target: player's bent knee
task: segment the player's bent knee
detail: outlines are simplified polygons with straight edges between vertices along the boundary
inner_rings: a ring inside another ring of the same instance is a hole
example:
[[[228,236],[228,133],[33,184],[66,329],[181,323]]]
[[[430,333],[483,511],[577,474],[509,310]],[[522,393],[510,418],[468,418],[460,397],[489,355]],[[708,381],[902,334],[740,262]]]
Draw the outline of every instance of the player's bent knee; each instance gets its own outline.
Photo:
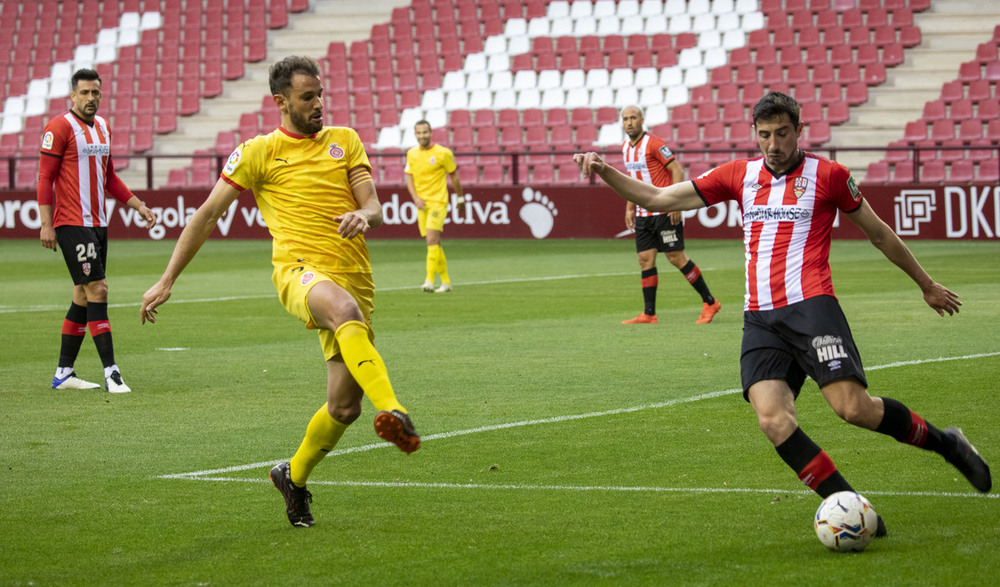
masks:
[[[348,426],[358,419],[361,413],[361,401],[357,402],[350,402],[342,404],[329,406],[328,410],[332,418]]]

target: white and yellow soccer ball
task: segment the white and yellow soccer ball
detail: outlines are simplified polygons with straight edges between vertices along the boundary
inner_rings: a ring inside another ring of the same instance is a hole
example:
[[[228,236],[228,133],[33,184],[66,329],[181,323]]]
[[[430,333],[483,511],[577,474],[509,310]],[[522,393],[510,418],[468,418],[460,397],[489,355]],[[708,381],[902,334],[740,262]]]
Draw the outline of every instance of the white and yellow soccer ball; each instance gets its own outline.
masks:
[[[839,552],[859,552],[865,549],[876,533],[878,517],[870,502],[860,494],[849,491],[841,491],[828,496],[818,507],[814,520],[814,527],[819,540],[831,550]]]

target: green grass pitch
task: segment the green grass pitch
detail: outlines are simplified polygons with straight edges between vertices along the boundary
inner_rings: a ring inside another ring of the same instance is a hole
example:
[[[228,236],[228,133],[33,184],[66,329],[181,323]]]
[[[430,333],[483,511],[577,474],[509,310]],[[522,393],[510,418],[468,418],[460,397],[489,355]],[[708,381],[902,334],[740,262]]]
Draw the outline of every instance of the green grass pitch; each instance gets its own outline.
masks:
[[[133,394],[50,390],[71,285],[61,257],[31,240],[0,243],[0,585],[412,584],[417,585],[785,585],[855,583],[886,585],[991,585],[1000,580],[1000,500],[979,494],[943,459],[838,421],[810,380],[798,402],[801,425],[833,458],[847,478],[885,518],[891,535],[857,555],[828,552],[813,535],[812,516],[819,502],[778,458],[737,391],[744,259],[737,241],[690,241],[687,248],[724,307],[712,325],[695,325],[701,299],[660,255],[659,325],[623,326],[642,306],[634,247],[629,240],[444,241],[455,291],[441,296],[422,293],[424,245],[419,241],[370,240],[376,283],[376,340],[399,396],[425,440],[421,450],[408,457],[373,434],[371,405],[312,476],[314,529],[292,529],[267,475],[268,466],[293,454],[314,411],[324,402],[325,372],[316,336],[283,311],[270,284],[269,242],[210,241],[182,276],[154,326],[139,326],[138,300],[164,269],[173,243],[111,240],[110,312],[118,363]],[[910,247],[935,279],[962,295],[962,313],[942,319],[925,305],[915,285],[865,241],[840,241],[832,250],[835,285],[866,363],[872,393],[897,398],[939,427],[960,425],[989,462],[1000,463],[998,383],[1000,372],[1000,243],[911,241]],[[75,367],[84,379],[101,380],[100,362],[88,336]]]

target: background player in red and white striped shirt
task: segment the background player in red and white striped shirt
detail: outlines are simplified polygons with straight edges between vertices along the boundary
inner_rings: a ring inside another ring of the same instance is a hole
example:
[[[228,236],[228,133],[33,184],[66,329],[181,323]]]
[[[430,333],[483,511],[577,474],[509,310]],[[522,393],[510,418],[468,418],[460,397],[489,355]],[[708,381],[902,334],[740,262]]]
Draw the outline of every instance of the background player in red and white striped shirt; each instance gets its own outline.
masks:
[[[779,454],[804,483],[823,497],[851,488],[829,456],[798,427],[795,400],[807,375],[813,378],[836,413],[847,422],[940,454],[960,471],[978,491],[988,492],[993,484],[988,466],[958,428],[940,430],[898,401],[869,395],[862,363],[848,325],[833,292],[829,263],[831,227],[838,212],[843,212],[887,258],[905,272],[921,289],[925,302],[940,315],[957,313],[961,305],[957,295],[932,279],[893,230],[874,213],[846,168],[826,159],[800,150],[797,143],[803,129],[798,104],[789,96],[772,91],[754,105],[753,126],[763,157],[727,163],[689,182],[660,189],[630,178],[606,164],[594,153],[574,155],[585,175],[598,174],[621,196],[647,208],[665,212],[698,208],[726,200],[737,200],[743,213],[747,284],[741,364],[744,395],[757,414],[759,425]],[[887,534],[881,517],[877,537]]]
[[[108,208],[105,198],[105,191],[135,210],[150,229],[156,222],[156,217],[124,184],[115,172],[110,153],[110,132],[106,119],[96,115],[101,99],[101,81],[96,71],[82,68],[72,75],[71,110],[48,121],[43,134],[37,192],[41,221],[40,241],[43,246],[53,250],[61,249],[74,283],[73,300],[63,323],[59,363],[52,382],[53,389],[92,389],[100,386],[80,379],[74,371],[74,364],[88,327],[103,364],[107,390],[115,394],[132,391],[124,383],[114,357],[113,343],[107,309],[107,286],[106,277]]]
[[[623,321],[623,324],[646,323],[657,323],[656,310],[656,298],[658,283],[656,256],[658,251],[664,252],[670,263],[678,269],[703,299],[703,309],[696,323],[703,324],[711,322],[722,306],[712,295],[697,265],[686,255],[683,232],[683,218],[681,212],[660,213],[643,208],[629,201],[626,207],[625,223],[628,229],[634,230],[636,246],[641,272],[641,281],[645,310],[635,318]],[[645,131],[643,111],[637,106],[631,104],[622,110],[623,129],[628,138],[622,144],[623,161],[627,172],[630,176],[658,187],[664,187],[683,181],[684,171],[676,157],[660,138]]]

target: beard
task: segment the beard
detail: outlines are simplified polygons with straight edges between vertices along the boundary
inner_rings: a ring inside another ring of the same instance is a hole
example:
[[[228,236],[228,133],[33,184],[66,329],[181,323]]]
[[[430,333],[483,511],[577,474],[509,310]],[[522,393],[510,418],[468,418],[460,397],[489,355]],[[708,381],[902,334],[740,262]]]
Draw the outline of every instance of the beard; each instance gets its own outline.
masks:
[[[323,127],[323,121],[315,122],[295,111],[291,111],[290,116],[291,122],[301,131],[306,135],[314,134],[320,131]]]

